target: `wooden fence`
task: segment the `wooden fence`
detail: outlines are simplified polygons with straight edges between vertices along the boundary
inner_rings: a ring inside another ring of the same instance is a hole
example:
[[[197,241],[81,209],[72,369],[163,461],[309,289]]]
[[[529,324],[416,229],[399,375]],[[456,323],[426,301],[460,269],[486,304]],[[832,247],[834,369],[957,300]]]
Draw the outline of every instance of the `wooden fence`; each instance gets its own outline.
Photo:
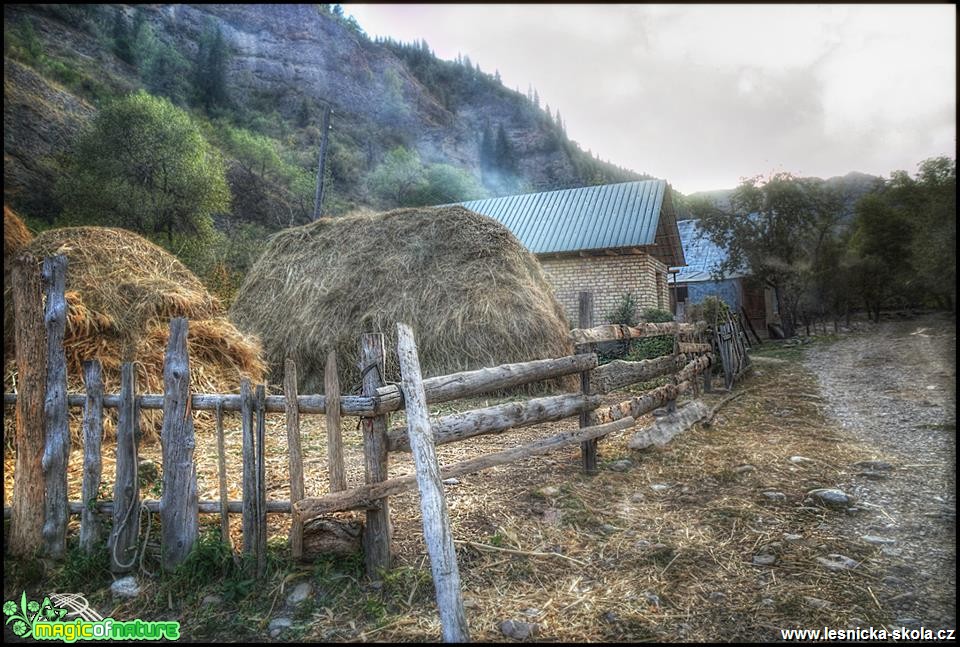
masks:
[[[589,319],[591,294],[581,293],[581,327],[570,332],[578,353],[567,357],[529,361],[421,379],[412,330],[399,324],[401,385],[383,383],[384,353],[382,333],[362,334],[359,351],[363,382],[360,396],[340,396],[335,355],[328,356],[324,395],[297,394],[296,365],[286,361],[283,395],[266,396],[264,387],[242,379],[239,394],[191,394],[187,319],[174,318],[165,358],[163,394],[137,394],[133,365],[123,364],[120,394],[104,394],[98,362],[84,364],[86,394],[67,394],[63,343],[65,259],[44,262],[46,301],[47,386],[38,388],[27,363],[37,352],[16,336],[21,392],[4,395],[4,403],[18,405],[16,489],[10,514],[14,531],[27,538],[35,535],[37,515],[20,513],[35,492],[20,481],[37,478],[36,472],[20,466],[36,455],[27,406],[36,400],[36,389],[44,389],[45,446],[42,450],[44,513],[41,517],[44,553],[56,558],[64,554],[67,514],[80,514],[81,546],[91,551],[100,536],[95,510],[113,515],[108,544],[114,572],[133,570],[138,560],[138,519],[142,511],[159,512],[161,521],[161,563],[170,570],[186,558],[198,537],[198,513],[220,513],[224,540],[229,541],[228,513],[242,513],[243,551],[255,558],[258,574],[266,564],[266,514],[291,513],[290,543],[294,557],[301,557],[303,524],[319,516],[343,510],[365,510],[363,545],[368,575],[375,578],[390,565],[390,497],[420,485],[425,532],[440,600],[451,595],[450,531],[427,521],[446,517],[442,494],[435,491],[439,479],[455,477],[580,443],[584,471],[597,471],[597,442],[609,434],[631,428],[640,416],[673,403],[682,394],[699,389],[697,379],[703,375],[708,389],[712,346],[701,340],[706,324],[671,323],[592,327]],[[442,467],[437,464],[434,446],[496,433],[577,416],[580,428]],[[580,376],[579,391],[486,407],[429,420],[426,406],[571,375]],[[142,409],[161,409],[163,486],[160,501],[140,501],[137,474],[137,432]],[[305,498],[300,430],[301,414],[326,415],[330,493]],[[264,468],[265,413],[285,412],[289,450],[290,500],[267,501]],[[211,410],[215,413],[219,458],[219,501],[198,501],[192,411]],[[672,354],[640,362],[617,361],[600,367],[592,347],[597,343],[670,334],[674,339]],[[227,500],[222,414],[239,411],[242,431],[243,500]],[[84,444],[83,502],[68,503],[65,479],[69,440],[67,408],[82,407]],[[366,483],[361,487],[346,488],[340,417],[346,415],[361,417]],[[116,475],[112,501],[97,501],[101,477],[100,443],[104,408],[118,408]],[[671,376],[669,383],[613,405],[603,404],[602,394],[662,376]],[[416,473],[388,479],[389,455],[396,452],[413,452]],[[442,611],[445,639],[465,639],[453,625],[465,630],[460,611]],[[29,301],[16,303],[17,329],[30,327],[25,318],[36,311]],[[391,428],[389,415],[405,409],[408,426]]]

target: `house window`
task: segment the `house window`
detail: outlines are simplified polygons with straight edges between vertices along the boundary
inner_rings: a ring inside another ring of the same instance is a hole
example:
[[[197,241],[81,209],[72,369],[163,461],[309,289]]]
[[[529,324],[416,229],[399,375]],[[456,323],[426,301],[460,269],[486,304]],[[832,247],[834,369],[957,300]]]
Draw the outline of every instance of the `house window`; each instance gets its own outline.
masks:
[[[684,285],[675,288],[676,292],[676,300],[679,302],[686,302],[688,299],[688,286]]]

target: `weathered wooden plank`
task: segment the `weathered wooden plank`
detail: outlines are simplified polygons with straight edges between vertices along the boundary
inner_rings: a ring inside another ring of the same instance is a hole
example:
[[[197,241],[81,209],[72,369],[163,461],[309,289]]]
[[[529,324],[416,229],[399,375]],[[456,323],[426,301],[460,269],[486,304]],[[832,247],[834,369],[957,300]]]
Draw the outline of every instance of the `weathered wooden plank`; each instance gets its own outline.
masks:
[[[559,420],[596,408],[602,401],[599,396],[585,396],[578,394],[565,394],[518,402],[508,403],[446,416],[438,419],[432,425],[435,445],[457,442],[477,435],[501,433],[510,429]],[[397,428],[388,432],[388,451],[411,451],[406,428]]]
[[[191,410],[201,410],[215,411],[219,405],[223,411],[241,411],[241,397],[237,394],[192,394],[191,399]],[[375,399],[370,397],[341,395],[341,414],[352,416],[374,416]],[[298,405],[300,413],[315,414],[326,414],[326,397],[322,395],[298,395]],[[163,408],[163,394],[142,394],[137,396],[137,404],[140,409],[159,410]],[[282,413],[286,411],[285,395],[270,395],[265,398],[265,411]],[[85,394],[69,394],[66,401],[70,407],[82,407],[85,402]],[[104,394],[103,405],[107,408],[118,408],[120,401],[119,394]],[[18,401],[16,393],[4,393],[4,405],[13,405]]]
[[[124,362],[121,366],[121,403],[118,409],[116,452],[116,471],[113,498],[113,525],[108,544],[110,550],[111,570],[115,572],[129,572],[136,562],[139,525],[139,507],[140,495],[137,477],[138,459],[138,445],[140,434],[140,412],[135,398],[136,384],[136,373],[132,362]]]
[[[266,492],[265,459],[266,450],[265,443],[265,384],[258,384],[255,391],[256,430],[256,530],[257,534],[256,551],[257,577],[263,577],[266,571],[267,526],[266,519]]]
[[[566,445],[578,444],[590,439],[603,437],[611,433],[629,428],[634,425],[634,418],[627,416],[606,424],[566,432],[522,446],[464,461],[441,469],[441,479],[451,478],[531,457],[548,453]],[[374,507],[383,497],[396,495],[414,487],[416,483],[416,475],[406,475],[375,484],[369,484],[345,491],[314,498],[307,497],[297,504],[305,520],[327,513],[344,510]]]
[[[592,292],[583,291],[579,292],[579,324],[582,329],[591,329],[594,323],[593,314],[594,301]],[[597,439],[591,439],[584,442],[581,446],[581,456],[582,470],[589,475],[597,472]],[[581,393],[585,395],[591,393],[592,388],[590,371],[584,371],[580,373]],[[579,413],[579,428],[585,428],[589,426],[588,412],[584,410]],[[592,351],[592,346],[587,348]]]
[[[97,501],[101,484],[102,470],[101,446],[103,433],[103,409],[102,404],[103,390],[102,369],[99,360],[88,360],[83,363],[86,400],[83,417],[82,429],[84,441],[84,461],[82,491],[82,500],[86,505],[81,516],[79,543],[82,550],[88,554],[92,553],[100,538],[100,521],[93,508]]]
[[[289,501],[278,500],[267,502],[267,513],[272,514],[290,514],[292,507]],[[221,501],[198,501],[198,512],[202,514],[221,514],[222,506]],[[112,515],[115,508],[113,500],[97,501],[92,507],[96,514]],[[68,512],[72,515],[81,515],[88,506],[83,502],[76,501],[68,503]],[[160,507],[160,500],[141,500],[140,505],[153,513],[159,513]],[[242,512],[243,501],[227,501],[228,512],[235,514]],[[4,518],[11,518],[11,506],[4,506]]]
[[[330,351],[327,358],[324,375],[325,387],[325,392],[329,405],[326,419],[328,468],[330,487],[331,492],[340,491],[346,489],[346,482],[343,452],[341,420],[339,402],[341,397],[337,363],[336,351]]]
[[[592,369],[597,366],[596,354],[586,353],[566,357],[509,364],[429,378],[423,381],[428,404],[438,403],[472,396],[488,392],[501,390],[525,384],[569,375]],[[376,409],[376,413],[386,413],[402,409],[403,403],[400,388],[396,385],[387,385],[378,389],[376,395],[380,399]]]
[[[380,569],[389,569],[391,561],[391,532],[389,500],[385,497],[380,501],[377,509],[368,510],[364,532],[364,545],[366,572],[371,579],[380,580]],[[361,419],[363,437],[366,484],[372,485],[388,480],[388,441],[387,437],[388,415]],[[384,337],[382,333],[367,333],[362,335],[360,342],[360,367],[362,375],[362,394],[373,398],[383,385],[384,361]]]
[[[412,329],[403,323],[398,323],[398,353],[408,426],[408,433],[420,495],[423,533],[430,560],[441,624],[443,641],[448,642],[469,642],[469,632],[463,605],[460,577],[454,542],[435,449],[419,361]]]
[[[233,547],[230,532],[228,504],[228,496],[226,466],[226,457],[223,422],[223,409],[218,407],[215,411],[215,420],[217,439],[218,463],[218,477],[221,517],[221,537],[225,545],[233,552]]]
[[[198,536],[197,487],[194,457],[195,441],[193,416],[190,407],[190,367],[187,347],[188,323],[187,318],[178,317],[171,319],[168,345],[165,353],[163,375],[165,394],[161,435],[163,462],[163,485],[160,509],[161,527],[162,565],[165,570],[172,571],[189,556]]]
[[[241,408],[242,454],[243,477],[242,482],[243,500],[242,523],[243,545],[243,552],[248,555],[255,554],[258,535],[257,530],[257,493],[256,489],[257,473],[254,422],[254,403],[250,380],[244,377],[241,381]]]
[[[590,419],[593,424],[600,424],[614,421],[627,416],[637,419],[643,415],[667,404],[692,387],[691,381],[700,373],[709,368],[712,359],[708,354],[695,359],[687,364],[676,376],[678,384],[668,384],[638,396],[611,406],[598,409],[590,414]]]
[[[641,323],[634,326],[628,326],[620,324],[605,325],[596,327],[575,329],[570,331],[570,337],[576,345],[658,336],[671,336],[676,333],[687,340],[705,329],[705,322],[685,323],[666,322],[664,323]]]
[[[67,307],[65,296],[65,284],[67,264],[66,255],[56,255],[43,260],[42,274],[46,299],[44,321],[46,330],[47,352],[46,367],[47,371],[46,390],[44,401],[45,443],[42,464],[44,474],[45,490],[43,541],[44,552],[53,559],[59,559],[64,556],[66,548],[67,508],[67,473],[71,441],[70,437],[66,399],[67,383],[64,343]]]
[[[47,374],[47,348],[42,295],[43,288],[39,261],[33,256],[24,252],[14,260],[12,272],[12,287],[15,324],[14,328],[20,397],[16,411],[16,457],[12,504],[14,510],[8,543],[11,554],[17,556],[33,555],[42,542],[45,489],[42,463],[45,434],[44,404]]]
[[[710,344],[691,342],[680,342],[678,346],[679,353],[684,354],[698,354],[712,351],[712,348]]]
[[[297,370],[295,362],[288,357],[285,362],[284,381],[284,393],[287,397],[286,424],[288,450],[288,461],[291,502],[295,503],[305,496],[299,414],[298,408],[292,405],[296,402],[297,392]],[[292,516],[289,536],[292,558],[299,560],[303,555],[303,523],[295,511]],[[337,403],[336,409],[339,416],[339,407]],[[332,412],[327,412],[328,419]]]
[[[614,360],[591,371],[591,384],[597,393],[605,394],[628,385],[651,380],[657,377],[674,372],[686,364],[687,359],[685,355],[666,355],[652,359],[637,361]]]

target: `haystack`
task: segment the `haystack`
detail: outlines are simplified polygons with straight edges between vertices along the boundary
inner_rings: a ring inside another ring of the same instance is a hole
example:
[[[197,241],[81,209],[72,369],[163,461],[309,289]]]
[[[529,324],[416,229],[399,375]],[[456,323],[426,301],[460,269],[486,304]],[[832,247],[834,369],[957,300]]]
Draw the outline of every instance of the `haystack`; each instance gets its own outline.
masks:
[[[320,221],[274,234],[242,285],[229,316],[240,329],[259,335],[275,379],[279,377],[285,356],[296,360],[302,392],[322,392],[325,357],[329,350],[336,349],[343,393],[359,387],[358,342],[362,332],[382,332],[386,334],[387,381],[400,379],[396,365],[396,322],[403,321],[413,326],[425,377],[504,363],[569,355],[573,350],[567,338],[569,326],[534,256],[501,223],[457,206],[397,210],[379,214],[360,214]]]
[[[257,340],[239,332],[226,318],[218,300],[208,292],[194,274],[171,254],[143,238],[127,230],[99,227],[78,227],[50,230],[40,234],[24,248],[38,258],[64,253],[68,260],[66,295],[69,308],[65,343],[70,392],[82,391],[82,361],[99,358],[103,368],[105,391],[110,393],[119,391],[120,365],[127,360],[136,362],[138,392],[163,393],[162,369],[171,318],[181,316],[189,318],[188,346],[191,364],[191,381],[194,392],[238,392],[241,376],[261,381],[265,370]],[[149,439],[158,429],[159,416],[144,411],[144,436]],[[6,318],[12,317],[10,293],[5,289]],[[5,324],[5,344],[13,326]]]

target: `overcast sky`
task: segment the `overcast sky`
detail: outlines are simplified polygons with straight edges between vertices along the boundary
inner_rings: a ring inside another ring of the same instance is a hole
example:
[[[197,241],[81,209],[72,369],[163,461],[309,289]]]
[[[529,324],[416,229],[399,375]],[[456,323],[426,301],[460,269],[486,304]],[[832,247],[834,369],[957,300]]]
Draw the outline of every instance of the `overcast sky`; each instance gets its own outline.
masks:
[[[505,85],[525,92],[532,82],[543,102],[561,113],[571,140],[618,165],[666,179],[683,193],[735,187],[742,177],[782,170],[825,178],[855,170],[885,176],[897,168],[914,172],[918,161],[936,155],[956,156],[956,11],[953,5],[402,5],[343,5],[368,33],[408,41],[424,38],[440,58],[453,59],[461,52],[488,72],[499,71]]]

